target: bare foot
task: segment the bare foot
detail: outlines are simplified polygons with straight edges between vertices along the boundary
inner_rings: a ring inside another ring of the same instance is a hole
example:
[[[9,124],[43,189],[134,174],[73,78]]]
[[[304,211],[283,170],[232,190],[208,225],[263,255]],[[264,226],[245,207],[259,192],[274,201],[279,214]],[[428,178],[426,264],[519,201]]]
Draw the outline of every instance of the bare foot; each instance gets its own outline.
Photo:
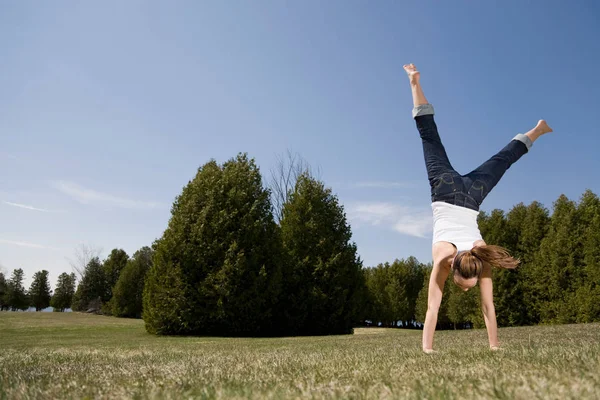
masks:
[[[553,131],[549,126],[545,120],[539,120],[539,121],[535,128],[537,130],[543,134],[553,132]]]
[[[407,64],[403,66],[404,69],[408,75],[411,84],[418,84],[419,82],[420,77],[420,73],[416,68],[414,64]]]

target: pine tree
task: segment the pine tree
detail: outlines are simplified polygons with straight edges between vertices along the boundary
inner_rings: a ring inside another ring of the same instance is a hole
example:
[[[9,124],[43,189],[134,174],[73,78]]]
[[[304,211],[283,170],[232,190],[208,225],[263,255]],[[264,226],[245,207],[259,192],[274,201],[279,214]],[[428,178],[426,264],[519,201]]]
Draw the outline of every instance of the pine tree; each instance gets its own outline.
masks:
[[[428,306],[428,294],[429,282],[432,269],[432,265],[430,264],[423,269],[423,285],[418,295],[415,308],[416,320],[421,323],[424,323]],[[449,317],[448,312],[448,306],[451,293],[451,285],[455,284],[451,282],[452,278],[450,274],[447,281],[446,281],[442,295],[442,300],[438,312],[437,325],[437,329],[447,329],[454,326]]]
[[[576,204],[565,196],[561,195],[554,204],[554,209],[551,219],[548,233],[541,242],[539,255],[535,258],[535,266],[532,270],[533,288],[538,294],[538,304],[541,322],[548,323],[569,323],[575,321],[576,311],[571,307],[572,303],[570,297],[574,292],[574,288],[579,286],[582,276],[581,259],[582,252],[580,248],[577,228],[578,222]]]
[[[593,322],[600,321],[600,198],[588,189],[584,194],[578,206],[579,222],[579,235],[581,242],[581,246],[583,253],[583,279],[575,289],[575,293],[571,298],[572,306],[576,314],[576,322]]]
[[[517,268],[512,270],[502,269],[495,268],[493,272],[494,290],[494,297],[498,326],[519,326],[525,324],[528,318],[528,311],[523,299],[523,289],[524,283],[522,278],[523,274],[522,265]],[[502,229],[502,241],[498,243],[489,243],[492,244],[497,244],[507,249],[513,257],[521,259],[522,255],[519,249],[519,237],[527,215],[527,208],[522,202],[513,207],[506,216],[502,224],[498,224],[496,227]]]
[[[8,281],[6,285],[6,293],[4,297],[4,302],[12,311],[21,310],[25,310],[29,307],[28,302],[27,294],[23,285],[24,275],[23,270],[19,268],[14,270],[12,276]]]
[[[336,334],[351,333],[353,326],[357,321],[361,301],[360,294],[364,291],[361,286],[362,264],[357,255],[356,245],[351,242],[351,230],[346,218],[344,210],[337,197],[321,182],[304,173],[298,178],[294,191],[283,208],[283,216],[280,223],[283,246],[287,259],[286,270],[284,276],[284,293],[288,296],[282,304],[285,315],[285,323],[289,334]]]
[[[454,330],[458,327],[464,328],[468,325],[478,327],[482,326],[481,310],[479,298],[480,294],[479,286],[476,286],[466,292],[456,285],[453,281],[453,277],[449,276],[446,286],[449,286],[449,295],[447,301],[447,313],[449,321],[454,325]]]
[[[103,299],[103,301],[109,301],[112,294],[112,289],[117,282],[122,271],[125,267],[129,258],[126,252],[122,249],[113,249],[103,264],[103,268],[106,279],[107,285],[110,289],[109,293],[107,293],[107,298]]]
[[[143,247],[134,254],[133,258],[128,261],[126,267],[123,269],[117,282],[113,289],[113,296],[110,303],[112,315],[119,317],[141,318],[143,303],[143,292],[146,274],[152,265],[153,250],[148,247]]]
[[[35,307],[36,311],[40,311],[46,308],[50,305],[50,301],[52,296],[49,282],[48,277],[49,272],[45,269],[34,274],[32,283],[29,290],[29,298],[31,306]]]
[[[55,312],[63,312],[71,306],[75,292],[76,277],[74,273],[68,274],[63,272],[58,278],[56,289],[54,294],[52,297],[50,304]]]
[[[365,269],[365,283],[367,287],[368,297],[371,303],[371,307],[369,310],[368,319],[372,321],[376,324],[380,323],[384,326],[392,326],[397,321],[397,317],[393,300],[393,277],[391,265],[387,262],[384,264],[380,264],[375,267]]]
[[[279,261],[280,243],[271,208],[269,192],[263,186],[260,172],[254,161],[243,154],[219,166],[213,160],[201,167],[195,177],[184,189],[173,205],[168,228],[156,243],[153,264],[147,275],[143,298],[144,309],[143,316],[147,331],[158,334],[264,335],[273,333],[272,316],[279,297],[279,285],[281,274]]]
[[[547,234],[550,223],[549,211],[538,202],[533,201],[527,208],[527,213],[519,234],[518,252],[521,263],[519,267],[519,277],[522,282],[523,298],[523,307],[527,309],[526,318],[522,325],[537,324],[540,320],[541,296],[540,288],[537,282],[538,274],[536,271],[541,242]]]
[[[4,275],[1,271],[0,274],[0,311],[8,310],[9,308],[6,302],[5,303],[5,298],[7,291],[7,283]]]
[[[84,271],[83,277],[74,295],[72,307],[74,311],[89,311],[99,312],[101,308],[103,299],[107,299],[108,287],[102,264],[99,259],[96,257],[89,262]]]

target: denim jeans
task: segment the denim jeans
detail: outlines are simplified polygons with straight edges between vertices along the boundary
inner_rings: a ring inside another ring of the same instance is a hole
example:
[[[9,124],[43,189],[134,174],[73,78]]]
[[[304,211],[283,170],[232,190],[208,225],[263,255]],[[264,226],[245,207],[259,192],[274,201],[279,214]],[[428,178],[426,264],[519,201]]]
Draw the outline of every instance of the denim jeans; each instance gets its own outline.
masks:
[[[522,156],[527,153],[532,144],[531,140],[527,136],[519,134],[495,155],[471,172],[465,175],[459,174],[451,165],[441,140],[433,117],[434,113],[431,105],[427,104],[416,107],[413,111],[413,115],[422,140],[426,167],[431,190],[432,202],[440,201],[468,208],[477,211],[485,198],[496,185],[507,170]]]

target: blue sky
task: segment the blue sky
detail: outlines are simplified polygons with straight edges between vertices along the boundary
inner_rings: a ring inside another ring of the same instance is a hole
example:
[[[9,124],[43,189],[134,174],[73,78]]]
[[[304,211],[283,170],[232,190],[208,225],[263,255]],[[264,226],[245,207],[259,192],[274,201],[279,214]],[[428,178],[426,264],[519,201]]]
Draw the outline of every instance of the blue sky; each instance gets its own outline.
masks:
[[[542,117],[556,130],[538,141],[532,150],[510,169],[482,206],[482,210],[509,209],[518,202],[542,201],[548,208],[561,193],[577,200],[587,187],[600,194],[599,161],[600,136],[594,118],[599,110],[600,7],[592,1],[534,1],[480,2],[319,1],[195,2],[130,1],[90,2],[0,2],[0,47],[4,50],[0,67],[0,263],[5,273],[22,266],[29,283],[35,270],[48,269],[53,287],[59,273],[72,271],[67,260],[80,242],[103,248],[105,257],[113,247],[123,248],[130,254],[161,236],[169,218],[171,202],[200,166],[213,157],[221,163],[243,151],[256,159],[266,179],[279,154],[291,149],[321,171],[321,177],[337,193],[348,214],[361,257],[367,266],[413,255],[426,262],[431,260],[431,208],[420,140],[410,114],[412,97],[401,65],[412,62],[420,68],[425,93],[436,108],[438,126],[453,165],[459,171],[466,174],[499,150],[517,133],[529,130]]]

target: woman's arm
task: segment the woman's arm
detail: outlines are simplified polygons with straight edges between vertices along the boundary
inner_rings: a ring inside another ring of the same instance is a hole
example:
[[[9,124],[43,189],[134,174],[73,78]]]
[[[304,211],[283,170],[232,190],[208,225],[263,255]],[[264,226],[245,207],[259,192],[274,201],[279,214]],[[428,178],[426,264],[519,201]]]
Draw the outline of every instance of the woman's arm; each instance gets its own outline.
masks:
[[[482,310],[488,334],[490,348],[494,350],[499,347],[497,332],[497,324],[493,296],[492,269],[490,265],[485,265],[480,279],[480,289]]]
[[[424,324],[422,343],[424,353],[429,353],[433,351],[433,339],[436,326],[439,308],[441,303],[444,286],[450,271],[450,267],[448,262],[449,252],[454,252],[454,247],[448,243],[449,247],[445,245],[435,246],[433,251],[434,265],[430,276],[428,290],[428,307]]]

